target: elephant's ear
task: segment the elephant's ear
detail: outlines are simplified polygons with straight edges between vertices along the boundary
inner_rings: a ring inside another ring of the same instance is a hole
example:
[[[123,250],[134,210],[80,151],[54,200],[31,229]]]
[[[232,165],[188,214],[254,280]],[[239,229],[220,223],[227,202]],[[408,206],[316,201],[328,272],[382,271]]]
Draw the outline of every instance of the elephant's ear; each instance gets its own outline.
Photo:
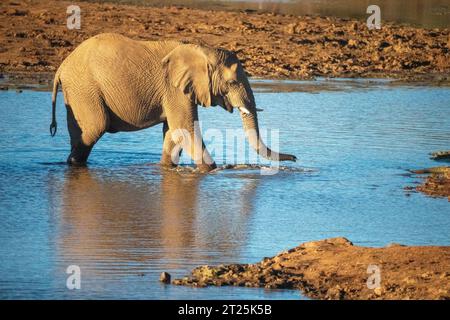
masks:
[[[206,107],[211,106],[210,79],[210,71],[207,57],[200,47],[190,44],[184,44],[176,48],[164,57],[162,61],[163,65],[166,70],[168,79],[171,85],[180,89],[186,94],[188,94],[193,101]]]

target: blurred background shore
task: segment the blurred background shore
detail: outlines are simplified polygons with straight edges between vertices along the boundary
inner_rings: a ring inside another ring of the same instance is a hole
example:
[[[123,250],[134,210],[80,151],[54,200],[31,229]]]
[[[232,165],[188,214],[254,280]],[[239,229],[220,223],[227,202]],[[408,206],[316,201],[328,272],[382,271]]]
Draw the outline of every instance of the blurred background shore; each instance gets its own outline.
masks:
[[[434,1],[407,0],[378,1],[381,9],[381,30],[369,30],[366,24],[368,0],[340,1],[314,1],[310,0],[269,2],[209,1],[149,1],[137,0],[115,1],[85,1],[77,2],[81,9],[81,29],[67,29],[67,7],[75,3],[68,1],[44,0],[40,1],[14,0],[5,2],[0,10],[0,72],[3,78],[2,87],[11,82],[48,84],[60,63],[78,44],[96,34],[107,32],[116,32],[138,40],[153,40],[174,39],[206,44],[236,51],[250,77],[269,79],[309,79],[317,77],[372,78],[389,78],[444,83],[449,83],[450,63],[449,1],[438,0]]]
[[[383,11],[383,19],[393,22],[409,24],[421,27],[432,28],[448,28],[450,25],[450,0],[379,0],[375,1],[371,0],[246,0],[242,1],[236,0],[111,0],[109,1],[89,1],[92,2],[112,2],[126,4],[130,4],[154,6],[161,6],[174,5],[200,9],[213,10],[228,10],[232,11],[241,10],[247,10],[255,12],[270,12],[278,14],[307,15],[315,15],[345,18],[367,19],[366,8],[370,5],[375,4],[381,7]]]

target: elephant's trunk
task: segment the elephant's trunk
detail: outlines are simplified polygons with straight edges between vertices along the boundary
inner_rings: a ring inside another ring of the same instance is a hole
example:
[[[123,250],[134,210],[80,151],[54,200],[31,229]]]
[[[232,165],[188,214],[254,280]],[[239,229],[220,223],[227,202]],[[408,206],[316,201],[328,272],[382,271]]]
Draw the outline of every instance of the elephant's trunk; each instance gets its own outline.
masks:
[[[249,113],[241,112],[241,118],[243,123],[243,127],[250,144],[256,151],[259,155],[267,159],[275,161],[296,161],[296,157],[294,155],[279,153],[273,151],[265,145],[260,136],[257,117],[256,108],[252,108],[251,111],[249,109]]]

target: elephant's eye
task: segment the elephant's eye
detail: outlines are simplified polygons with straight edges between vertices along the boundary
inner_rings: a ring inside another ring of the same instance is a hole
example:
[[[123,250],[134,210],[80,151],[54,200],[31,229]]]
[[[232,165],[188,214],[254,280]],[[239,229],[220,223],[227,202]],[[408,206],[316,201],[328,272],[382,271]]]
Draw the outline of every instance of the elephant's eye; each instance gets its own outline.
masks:
[[[234,80],[228,80],[227,83],[228,86],[233,87],[231,86],[236,86],[238,85],[238,81]]]

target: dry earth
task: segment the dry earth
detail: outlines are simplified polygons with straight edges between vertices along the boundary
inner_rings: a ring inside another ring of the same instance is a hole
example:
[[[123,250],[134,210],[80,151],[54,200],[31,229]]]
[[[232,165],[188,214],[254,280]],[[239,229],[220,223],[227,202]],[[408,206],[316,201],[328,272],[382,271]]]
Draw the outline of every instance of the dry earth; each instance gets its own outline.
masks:
[[[319,299],[450,299],[450,247],[438,246],[405,246],[394,244],[384,248],[373,248],[356,246],[344,238],[334,238],[325,240],[305,243],[293,249],[283,252],[272,258],[264,258],[261,262],[254,264],[238,264],[214,266],[202,266],[193,270],[191,276],[173,280],[172,283],[177,285],[204,286],[212,285],[219,286],[229,285],[253,287],[300,289],[307,296]],[[368,273],[368,265],[376,265],[380,272],[380,285],[376,288],[369,289],[366,283],[376,285],[372,274]]]
[[[318,76],[345,77],[391,77],[405,79],[433,80],[448,83],[450,79],[450,29],[436,29],[430,30],[384,23],[381,30],[371,30],[361,21],[322,17],[280,15],[268,13],[213,11],[175,7],[164,7],[160,8],[104,3],[78,2],[81,8],[81,30],[68,30],[66,26],[66,8],[74,2],[47,0],[40,1],[22,0],[2,1],[0,12],[0,72],[23,82],[38,81],[47,82],[64,58],[81,42],[96,34],[106,32],[117,32],[136,39],[148,40],[171,39],[182,39],[194,42],[202,42],[236,51],[249,74],[254,77],[303,79]]]

